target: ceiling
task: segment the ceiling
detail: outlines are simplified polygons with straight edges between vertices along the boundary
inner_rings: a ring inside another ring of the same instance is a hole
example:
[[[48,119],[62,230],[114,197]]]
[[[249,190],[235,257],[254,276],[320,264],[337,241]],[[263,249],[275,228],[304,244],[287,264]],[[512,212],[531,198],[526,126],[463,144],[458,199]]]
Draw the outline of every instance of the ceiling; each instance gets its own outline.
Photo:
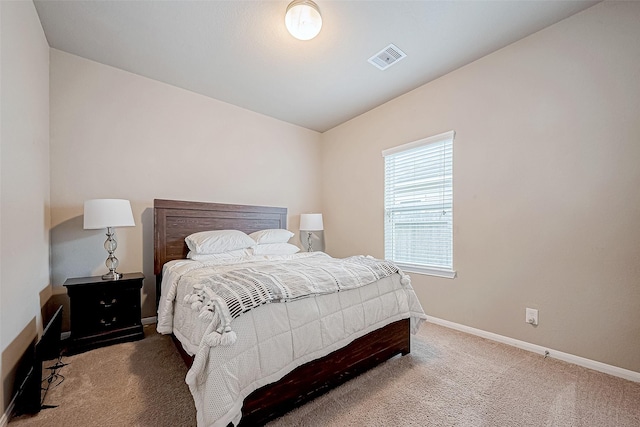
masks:
[[[323,132],[394,98],[591,6],[598,1],[554,0],[532,1],[519,0],[503,1],[361,1],[315,0],[323,16],[323,28],[315,39],[308,41],[295,40],[286,30],[283,18],[289,0],[236,1],[161,1],[155,0],[83,1],[35,0],[35,4],[48,42],[51,47],[176,86],[250,110],[310,129]],[[367,60],[392,42],[408,56],[384,71],[373,66]]]

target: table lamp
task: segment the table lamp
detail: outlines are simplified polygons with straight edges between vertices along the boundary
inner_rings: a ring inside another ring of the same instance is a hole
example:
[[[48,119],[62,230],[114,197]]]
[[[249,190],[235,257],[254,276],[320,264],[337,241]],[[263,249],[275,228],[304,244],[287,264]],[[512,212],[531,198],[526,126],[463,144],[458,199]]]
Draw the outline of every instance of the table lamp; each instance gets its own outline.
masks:
[[[309,214],[301,214],[300,223],[300,231],[307,231],[307,252],[312,252],[312,239],[313,231],[323,231],[323,221],[321,213],[313,213]]]
[[[129,200],[117,199],[92,199],[84,202],[84,229],[107,229],[107,239],[103,245],[109,254],[105,264],[110,272],[102,276],[102,280],[117,280],[123,277],[121,273],[116,272],[119,262],[114,253],[117,247],[117,242],[114,237],[115,233],[114,227],[120,227],[135,226],[131,206]]]

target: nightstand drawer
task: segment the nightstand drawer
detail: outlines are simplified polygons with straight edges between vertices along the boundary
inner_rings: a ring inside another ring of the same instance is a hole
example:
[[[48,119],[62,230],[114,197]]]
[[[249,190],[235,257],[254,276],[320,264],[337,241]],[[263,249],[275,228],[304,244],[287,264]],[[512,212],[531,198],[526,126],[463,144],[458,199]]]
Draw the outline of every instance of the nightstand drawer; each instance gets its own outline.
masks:
[[[141,273],[124,274],[121,279],[112,281],[103,280],[99,277],[68,279],[64,285],[67,289],[70,301],[71,339],[71,352],[121,341],[142,338],[144,335],[142,330],[140,292],[144,277]]]
[[[78,296],[73,302],[74,319],[80,319],[79,324],[73,324],[72,328],[74,332],[82,333],[89,332],[101,332],[119,328],[119,327],[140,324],[140,302],[139,289],[126,289],[128,290],[113,291],[105,290]]]

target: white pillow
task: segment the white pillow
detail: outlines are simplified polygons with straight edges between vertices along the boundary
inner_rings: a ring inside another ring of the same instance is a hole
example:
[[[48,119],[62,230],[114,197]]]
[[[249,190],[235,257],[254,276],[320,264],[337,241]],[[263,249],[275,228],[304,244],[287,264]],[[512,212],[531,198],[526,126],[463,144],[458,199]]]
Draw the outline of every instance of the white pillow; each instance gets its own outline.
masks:
[[[300,248],[294,245],[287,243],[269,243],[267,244],[261,244],[257,245],[252,248],[254,255],[287,255],[294,254],[300,251]]]
[[[251,250],[247,248],[243,249],[234,250],[222,253],[210,254],[200,254],[190,251],[187,256],[188,259],[199,261],[223,260],[241,257],[247,256],[251,255]]]
[[[184,239],[190,251],[200,254],[214,254],[227,252],[240,249],[248,248],[253,246],[257,243],[246,234],[238,230],[215,230],[196,233],[189,235]]]
[[[294,233],[288,230],[284,229],[267,229],[248,234],[253,239],[259,244],[280,243],[284,243],[288,242],[290,238],[294,236]]]

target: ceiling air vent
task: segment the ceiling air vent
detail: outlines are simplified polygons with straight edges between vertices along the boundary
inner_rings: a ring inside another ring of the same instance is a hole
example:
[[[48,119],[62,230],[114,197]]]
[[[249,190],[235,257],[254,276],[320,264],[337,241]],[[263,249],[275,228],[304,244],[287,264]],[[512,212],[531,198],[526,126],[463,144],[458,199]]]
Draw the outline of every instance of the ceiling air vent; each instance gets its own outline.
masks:
[[[406,54],[400,50],[397,46],[391,44],[367,60],[372,64],[381,70],[385,70],[402,59],[406,57]]]

